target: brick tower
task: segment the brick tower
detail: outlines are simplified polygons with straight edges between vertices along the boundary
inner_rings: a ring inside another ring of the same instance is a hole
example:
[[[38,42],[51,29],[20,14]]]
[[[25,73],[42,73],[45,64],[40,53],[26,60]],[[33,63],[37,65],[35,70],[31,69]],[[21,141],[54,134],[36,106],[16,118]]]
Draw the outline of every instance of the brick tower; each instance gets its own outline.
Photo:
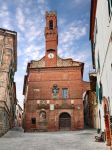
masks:
[[[70,130],[83,129],[84,125],[83,104],[82,96],[84,91],[89,88],[89,83],[83,81],[83,73],[84,63],[75,61],[74,62],[71,58],[65,59],[60,58],[57,53],[58,39],[57,20],[57,16],[55,12],[51,11],[52,12],[46,12],[45,19],[46,17],[45,38],[45,42],[46,46],[45,51],[45,55],[42,59],[38,60],[33,60],[28,64],[27,69],[27,75],[25,76],[23,93],[25,97],[24,106],[24,127],[25,131],[51,131],[66,130]]]
[[[55,12],[46,12],[46,21],[45,34],[46,48],[45,59],[45,63],[46,67],[52,67],[50,66],[54,67],[53,66],[55,67],[56,66],[57,58],[57,54],[58,38],[57,23],[57,16]]]

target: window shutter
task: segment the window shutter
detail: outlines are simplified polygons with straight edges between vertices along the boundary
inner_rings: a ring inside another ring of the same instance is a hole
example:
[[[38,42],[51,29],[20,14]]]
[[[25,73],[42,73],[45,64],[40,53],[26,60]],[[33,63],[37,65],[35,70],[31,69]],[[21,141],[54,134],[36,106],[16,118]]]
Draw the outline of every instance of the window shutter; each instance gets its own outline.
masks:
[[[102,96],[103,98],[102,94],[103,96],[102,91],[102,84],[100,82],[100,86],[99,95],[100,105],[102,101]]]
[[[111,15],[111,11],[110,0],[108,0],[108,7],[109,17]],[[112,0],[111,0],[111,4],[112,4]]]

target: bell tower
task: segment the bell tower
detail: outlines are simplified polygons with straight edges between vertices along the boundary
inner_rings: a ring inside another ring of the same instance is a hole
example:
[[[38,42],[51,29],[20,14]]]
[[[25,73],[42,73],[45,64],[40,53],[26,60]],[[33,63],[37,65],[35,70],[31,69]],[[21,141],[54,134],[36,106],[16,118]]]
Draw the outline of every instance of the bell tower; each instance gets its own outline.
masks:
[[[44,17],[46,17],[46,21],[45,34],[46,51],[45,54],[45,63],[47,67],[55,67],[57,64],[57,54],[58,38],[57,23],[57,16],[56,12],[52,11],[48,12],[46,12],[46,16]]]

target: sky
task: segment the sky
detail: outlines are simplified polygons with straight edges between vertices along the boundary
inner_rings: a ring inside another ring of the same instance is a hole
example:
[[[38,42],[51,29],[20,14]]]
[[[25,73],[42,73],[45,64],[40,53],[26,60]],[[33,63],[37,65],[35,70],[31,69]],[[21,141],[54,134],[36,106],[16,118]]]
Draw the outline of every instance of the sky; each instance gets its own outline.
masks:
[[[84,75],[84,80],[88,81],[88,74],[92,67],[91,62],[91,51],[89,37],[89,33],[90,11],[90,0],[0,0],[0,28],[8,29],[9,30],[16,31],[17,33],[17,71],[15,74],[15,79],[17,91],[17,98],[21,106],[23,105],[24,96],[21,94],[23,94],[23,90],[24,76],[26,72],[27,63],[32,60],[38,60],[44,56],[45,54],[45,40],[44,36],[45,20],[45,13],[46,11],[50,11],[52,10],[57,12],[58,24],[58,55],[63,58],[70,58],[70,57],[77,61],[80,61],[85,63]]]

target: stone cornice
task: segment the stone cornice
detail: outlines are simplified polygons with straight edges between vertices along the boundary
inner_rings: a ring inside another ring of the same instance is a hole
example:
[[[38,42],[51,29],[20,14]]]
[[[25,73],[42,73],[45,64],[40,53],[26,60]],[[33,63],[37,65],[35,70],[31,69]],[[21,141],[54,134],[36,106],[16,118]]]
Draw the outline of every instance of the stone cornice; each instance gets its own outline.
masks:
[[[30,72],[35,71],[33,72],[38,71],[39,73],[39,71],[43,72],[41,71],[56,71],[59,70],[57,71],[61,70],[59,71],[66,70],[74,70],[72,71],[76,70],[80,70],[81,68],[81,66],[68,66],[70,67],[66,66],[68,67],[51,67],[37,68],[29,68],[29,70]]]
[[[74,61],[74,60],[70,58],[66,59],[63,59],[58,56],[57,59],[57,67],[79,67],[79,66],[83,67],[84,63],[82,62]],[[43,57],[43,58],[37,61],[36,60],[32,60],[29,64],[28,68],[45,68],[45,57]]]

